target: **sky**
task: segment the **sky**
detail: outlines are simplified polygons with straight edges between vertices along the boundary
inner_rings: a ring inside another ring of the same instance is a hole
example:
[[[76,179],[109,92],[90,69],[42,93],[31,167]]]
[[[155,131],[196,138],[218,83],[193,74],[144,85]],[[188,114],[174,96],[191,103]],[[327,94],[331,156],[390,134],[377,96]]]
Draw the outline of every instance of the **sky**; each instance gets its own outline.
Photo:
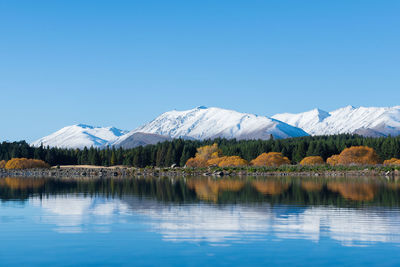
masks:
[[[268,116],[284,112],[303,112],[317,107],[329,111],[348,105],[359,106],[389,106],[400,105],[400,1],[342,0],[329,1],[295,0],[192,1],[120,0],[107,1],[97,0],[89,1],[0,0],[0,112],[2,116],[0,127],[0,141],[35,140],[68,125],[83,123],[96,126],[113,126],[127,130],[131,130],[153,119],[165,111],[190,109],[199,106],[218,107]]]

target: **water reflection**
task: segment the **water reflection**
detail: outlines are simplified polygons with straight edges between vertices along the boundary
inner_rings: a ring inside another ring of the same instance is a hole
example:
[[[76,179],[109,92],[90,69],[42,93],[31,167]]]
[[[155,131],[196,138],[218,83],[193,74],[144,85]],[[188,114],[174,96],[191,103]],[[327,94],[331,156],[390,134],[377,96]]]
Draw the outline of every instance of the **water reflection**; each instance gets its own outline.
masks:
[[[323,183],[319,181],[302,181],[301,184],[302,189],[308,192],[314,192],[314,191],[318,192],[322,190],[323,188]]]
[[[252,186],[259,192],[264,195],[277,195],[281,194],[288,189],[289,185],[288,183],[284,181],[272,180],[258,180],[252,182]]]
[[[340,182],[331,182],[327,184],[327,188],[332,191],[340,193],[340,195],[347,199],[353,200],[356,201],[369,201],[373,200],[378,189],[377,190],[377,185],[366,182],[364,183],[356,183],[346,182],[348,183]]]
[[[194,189],[198,198],[202,200],[206,200],[210,201],[217,202],[221,193],[225,191],[232,192],[238,192],[243,188],[245,184],[243,181],[237,180],[223,179],[219,180],[203,179],[190,179],[187,183],[187,187],[190,189]]]
[[[11,189],[12,190],[23,190],[39,188],[44,186],[46,179],[42,178],[36,178],[38,179],[32,178],[15,178],[7,177],[3,179],[0,179],[0,187],[7,187]]]
[[[34,197],[29,200],[29,204],[35,207],[40,207],[42,211],[41,215],[36,215],[37,222],[48,224],[54,224],[56,227],[52,229],[61,233],[80,233],[84,232],[94,225],[95,232],[110,232],[109,224],[110,226],[121,214],[125,214],[128,210],[128,206],[118,199],[95,198],[87,197],[80,195],[63,195],[59,196],[54,196],[43,198]]]
[[[171,242],[206,242],[225,245],[234,242],[251,242],[255,240],[305,239],[319,242],[325,237],[347,246],[362,246],[378,243],[400,243],[400,188],[397,182],[378,179],[354,179],[286,178],[215,179],[209,178],[177,179],[162,178],[122,179],[43,179],[11,178],[0,179],[0,197],[3,201],[18,200],[41,211],[34,216],[37,223],[52,225],[52,230],[62,233],[100,232],[105,233],[112,231],[112,226],[117,223],[128,224],[139,218],[146,226],[148,230],[161,235],[163,240]]]

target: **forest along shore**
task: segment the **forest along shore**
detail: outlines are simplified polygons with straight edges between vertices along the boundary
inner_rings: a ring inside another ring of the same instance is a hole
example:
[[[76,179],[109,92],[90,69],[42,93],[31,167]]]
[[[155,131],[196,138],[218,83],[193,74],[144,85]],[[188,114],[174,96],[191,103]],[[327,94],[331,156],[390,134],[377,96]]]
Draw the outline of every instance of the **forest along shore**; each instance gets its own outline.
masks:
[[[327,169],[322,166],[313,170],[306,168],[292,168],[284,171],[283,168],[224,168],[213,167],[205,168],[161,168],[155,167],[139,168],[119,166],[107,167],[83,165],[79,166],[73,166],[61,166],[44,169],[14,169],[12,170],[0,169],[0,177],[45,177],[68,178],[90,177],[97,178],[105,178],[116,177],[120,178],[141,177],[152,177],[156,176],[161,177],[174,177],[211,176],[217,177],[228,176],[301,176],[309,177],[311,176],[332,177],[377,177],[400,178],[400,171],[397,169],[389,169],[384,167],[370,166],[355,166],[331,168]]]

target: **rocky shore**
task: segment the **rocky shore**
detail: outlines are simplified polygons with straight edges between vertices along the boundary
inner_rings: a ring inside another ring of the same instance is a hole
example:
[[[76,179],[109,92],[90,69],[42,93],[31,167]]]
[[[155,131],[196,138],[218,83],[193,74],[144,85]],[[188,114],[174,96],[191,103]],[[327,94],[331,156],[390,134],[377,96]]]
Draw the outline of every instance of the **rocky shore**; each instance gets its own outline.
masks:
[[[400,170],[385,171],[377,169],[350,170],[308,171],[293,171],[287,172],[283,171],[247,170],[242,170],[228,169],[224,170],[212,168],[204,169],[174,168],[145,168],[119,167],[76,166],[73,167],[65,166],[53,167],[49,169],[36,169],[12,170],[0,169],[0,177],[45,177],[68,178],[90,177],[97,178],[107,178],[116,177],[120,178],[139,177],[167,177],[210,176],[218,177],[227,176],[285,176],[304,176],[309,177],[313,176],[328,177],[382,177],[395,178],[400,177]]]

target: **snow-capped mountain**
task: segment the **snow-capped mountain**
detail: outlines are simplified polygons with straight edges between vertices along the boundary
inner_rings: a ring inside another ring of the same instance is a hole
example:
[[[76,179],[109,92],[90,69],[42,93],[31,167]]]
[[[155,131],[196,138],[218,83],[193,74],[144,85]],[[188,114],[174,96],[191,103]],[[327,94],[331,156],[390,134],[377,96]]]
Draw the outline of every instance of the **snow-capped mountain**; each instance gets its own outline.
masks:
[[[111,146],[127,148],[131,148],[142,145],[154,144],[175,138],[194,139],[199,140],[219,138],[236,139],[269,139],[271,134],[274,138],[285,138],[312,135],[328,135],[346,133],[353,133],[368,136],[393,136],[400,135],[400,106],[390,107],[356,107],[348,106],[329,112],[318,109],[296,114],[286,113],[274,115],[272,118],[212,107],[213,108],[199,107],[185,111],[170,111],[164,113],[152,121],[134,130],[129,132],[110,127],[96,127],[80,124],[66,127],[52,134],[42,138],[32,143],[33,146],[45,146],[67,148],[100,147]]]
[[[164,113],[149,123],[142,126],[119,138],[111,144],[117,146],[136,133],[147,133],[156,134],[173,138],[185,138],[202,140],[205,139],[211,139],[220,137],[230,139],[269,139],[271,134],[276,138],[283,138],[304,136],[309,135],[300,129],[270,118],[251,114],[241,113],[235,111],[212,107],[213,108],[198,107],[197,108],[185,111],[171,111]]]
[[[288,113],[278,114],[271,117],[291,125],[302,129],[312,135],[328,135],[346,133],[353,133],[368,136],[377,136],[400,135],[400,106],[390,107],[358,107],[349,106],[329,112],[317,109],[302,113],[294,114]]]
[[[31,145],[38,147],[41,145],[46,146],[64,148],[77,148],[92,147],[101,147],[107,143],[115,140],[119,137],[127,133],[128,132],[112,127],[95,127],[83,124],[79,124],[65,127],[56,132],[42,138],[32,143]]]

